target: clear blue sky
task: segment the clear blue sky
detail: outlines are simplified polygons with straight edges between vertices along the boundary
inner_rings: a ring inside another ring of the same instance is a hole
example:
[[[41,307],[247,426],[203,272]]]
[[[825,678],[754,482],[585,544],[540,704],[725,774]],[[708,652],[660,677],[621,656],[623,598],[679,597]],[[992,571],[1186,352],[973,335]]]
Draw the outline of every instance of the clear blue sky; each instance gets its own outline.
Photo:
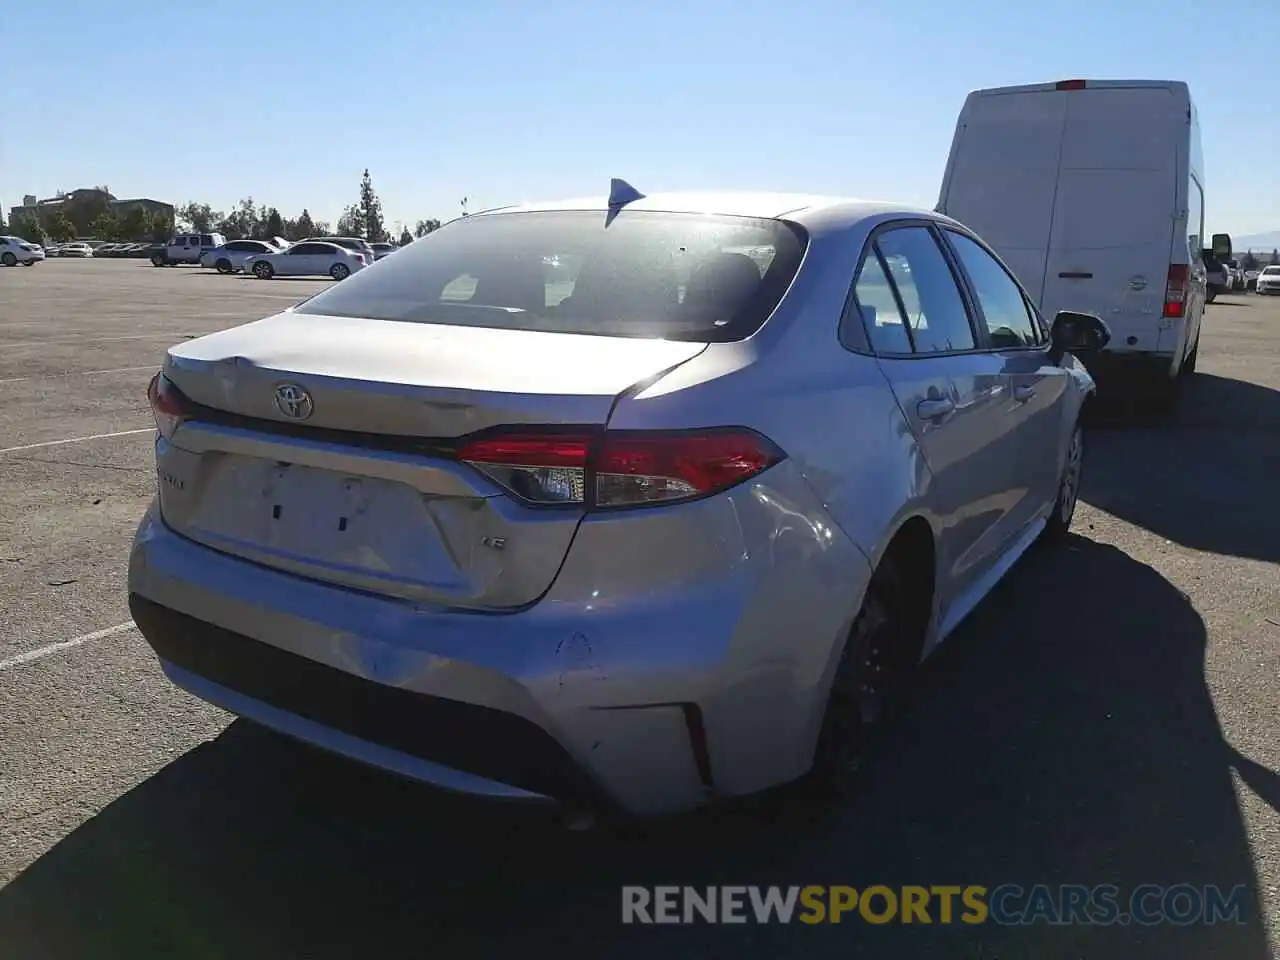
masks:
[[[861,3],[831,0],[662,0],[614,5],[574,0],[432,3],[393,0],[139,3],[132,0],[0,0],[6,78],[0,108],[0,203],[105,182],[117,195],[204,201],[224,210],[246,194],[295,216],[305,205],[316,218],[332,220],[356,197],[360,172],[369,167],[389,221],[454,217],[465,194],[473,210],[508,202],[604,192],[609,176],[624,176],[643,190],[706,187],[779,189],[891,199],[932,207],[962,99],[972,88],[1074,77],[1186,79],[1199,106],[1207,168],[1209,229],[1239,234],[1280,229],[1280,196],[1270,186],[1280,141],[1273,104],[1277,81],[1273,13],[1258,0],[1216,5],[1165,0]]]

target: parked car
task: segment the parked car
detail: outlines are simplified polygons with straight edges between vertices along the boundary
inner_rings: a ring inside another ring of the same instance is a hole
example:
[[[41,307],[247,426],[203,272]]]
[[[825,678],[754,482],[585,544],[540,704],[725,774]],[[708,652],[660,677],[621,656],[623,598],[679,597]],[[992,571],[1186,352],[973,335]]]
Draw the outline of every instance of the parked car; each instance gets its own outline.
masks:
[[[45,258],[45,252],[39,244],[35,244],[16,236],[0,236],[0,265],[11,267],[19,265],[31,266]]]
[[[386,242],[370,243],[369,245],[376,260],[380,260],[398,249],[396,245]]]
[[[169,242],[163,253],[153,253],[151,257],[152,264],[157,267],[185,264],[196,265],[200,263],[204,254],[226,243],[226,238],[220,233],[191,233],[175,235]]]
[[[342,237],[313,237],[306,238],[306,242],[321,242],[334,244],[354,251],[364,255],[366,263],[373,263],[377,258],[373,247],[366,241],[360,238]]]
[[[1262,268],[1256,279],[1256,292],[1260,295],[1268,295],[1280,293],[1280,265],[1269,265]]]
[[[1256,281],[1261,272],[1258,268],[1245,271],[1246,290],[1252,291],[1256,290]]]
[[[206,252],[201,257],[201,266],[211,269],[216,269],[219,273],[230,274],[242,270],[247,259],[254,254],[265,254],[279,252],[279,248],[272,242],[259,240],[242,239],[229,241],[222,245]]]
[[[89,243],[81,241],[74,241],[67,243],[61,244],[59,250],[59,256],[64,258],[68,257],[89,258],[93,257],[93,248]]]
[[[283,251],[251,254],[244,260],[242,268],[245,273],[251,273],[260,279],[271,279],[276,276],[328,276],[340,281],[373,261],[363,254],[332,243],[316,241],[301,241]]]
[[[906,671],[943,641],[1036,539],[1062,537],[1072,523],[1085,447],[1079,417],[1094,382],[1072,355],[1105,347],[1109,333],[1098,317],[1062,311],[1047,326],[1007,267],[971,230],[935,213],[885,204],[775,194],[643,196],[619,181],[608,199],[497,210],[460,219],[283,313],[171,347],[148,392],[157,425],[158,494],[136,533],[129,566],[130,611],[172,681],[208,701],[324,748],[463,792],[655,813],[753,792],[818,771],[839,777]],[[554,254],[577,269],[553,297],[542,257]]]
[[[958,118],[937,209],[973,227],[1009,263],[1047,317],[1068,308],[1105,316],[1115,335],[1108,349],[1088,359],[1103,395],[1139,388],[1167,406],[1176,402],[1187,373],[1196,370],[1203,305],[1225,289],[1226,273],[1201,271],[1202,248],[1230,258],[1230,236],[1221,233],[1205,244],[1205,175],[1199,123],[1189,89],[1183,81],[1073,80],[971,91]]]

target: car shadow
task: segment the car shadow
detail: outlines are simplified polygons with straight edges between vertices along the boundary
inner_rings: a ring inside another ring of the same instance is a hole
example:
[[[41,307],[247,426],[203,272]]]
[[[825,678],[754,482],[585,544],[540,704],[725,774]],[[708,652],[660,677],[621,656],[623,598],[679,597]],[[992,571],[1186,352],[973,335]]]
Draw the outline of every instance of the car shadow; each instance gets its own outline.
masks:
[[[905,710],[863,769],[858,790],[837,806],[746,802],[690,815],[566,833],[545,813],[454,798],[324,755],[240,721],[170,764],[73,831],[0,892],[0,944],[14,957],[199,957],[506,956],[549,942],[561,956],[779,956],[1091,957],[1180,956],[1261,960],[1268,955],[1254,872],[1230,771],[1275,796],[1275,774],[1238,756],[1222,738],[1203,675],[1206,628],[1188,599],[1158,573],[1110,546],[1072,536],[1058,546],[1035,549],[922,670]],[[1244,886],[1240,923],[1145,926],[872,925],[848,916],[842,924],[644,927],[620,923],[624,884],[876,885],[1117,884],[1126,895],[1141,883]]]
[[[1132,411],[1114,406],[1095,418],[1081,496],[1086,502],[1174,542],[1194,549],[1273,562],[1280,561],[1280,512],[1250,505],[1271,504],[1274,480],[1280,471],[1280,392],[1251,382],[1198,373],[1187,381],[1175,414],[1165,420],[1137,419]]]

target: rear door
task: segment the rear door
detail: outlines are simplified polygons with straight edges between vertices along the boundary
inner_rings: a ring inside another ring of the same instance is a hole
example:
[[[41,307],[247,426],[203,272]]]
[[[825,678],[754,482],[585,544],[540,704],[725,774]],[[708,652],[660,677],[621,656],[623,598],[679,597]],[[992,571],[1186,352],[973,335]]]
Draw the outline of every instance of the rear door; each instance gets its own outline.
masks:
[[[295,276],[305,275],[313,272],[313,262],[321,245],[314,243],[301,243],[295,245],[285,254],[274,259],[277,274]]]
[[[1164,87],[1083,89],[1064,93],[1067,110],[1045,285],[1040,307],[1046,317],[1066,308],[1095,313],[1105,319],[1113,333],[1112,350],[1161,351],[1162,314],[1178,206],[1179,138],[1189,139],[1189,117],[1178,117],[1173,93]]]
[[[939,211],[967,225],[995,249],[1035,299],[1042,296],[1058,173],[1058,161],[1066,115],[1066,92],[1046,91],[970,95],[958,124]]]
[[[920,223],[888,227],[877,233],[856,281],[855,294],[874,350],[932,474],[929,503],[938,516],[943,534],[940,543],[940,598],[946,607],[995,562],[1008,538],[1016,423],[1009,406],[1009,383],[1001,357],[985,351],[974,327],[959,283],[930,228]]]

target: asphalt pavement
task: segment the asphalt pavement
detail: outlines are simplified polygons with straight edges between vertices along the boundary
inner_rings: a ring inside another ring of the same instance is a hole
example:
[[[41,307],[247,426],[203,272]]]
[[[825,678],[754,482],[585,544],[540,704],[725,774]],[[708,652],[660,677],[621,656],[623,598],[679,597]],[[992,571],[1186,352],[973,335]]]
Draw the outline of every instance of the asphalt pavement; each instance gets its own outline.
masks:
[[[55,261],[0,275],[0,958],[498,956],[545,945],[563,956],[1066,958],[1268,958],[1280,945],[1280,525],[1274,492],[1280,471],[1280,299],[1225,297],[1207,309],[1198,372],[1173,417],[1113,414],[1091,430],[1076,533],[1063,546],[1033,550],[925,668],[850,797],[828,809],[778,802],[738,805],[681,817],[567,833],[544,814],[451,798],[300,746],[233,718],[171,687],[129,621],[124,584],[129,538],[155,487],[145,386],[168,344],[266,315],[321,290],[326,282],[248,279],[129,261]],[[623,926],[621,885],[964,884],[1212,884],[1247,891],[1241,923],[1141,926],[868,925]]]

